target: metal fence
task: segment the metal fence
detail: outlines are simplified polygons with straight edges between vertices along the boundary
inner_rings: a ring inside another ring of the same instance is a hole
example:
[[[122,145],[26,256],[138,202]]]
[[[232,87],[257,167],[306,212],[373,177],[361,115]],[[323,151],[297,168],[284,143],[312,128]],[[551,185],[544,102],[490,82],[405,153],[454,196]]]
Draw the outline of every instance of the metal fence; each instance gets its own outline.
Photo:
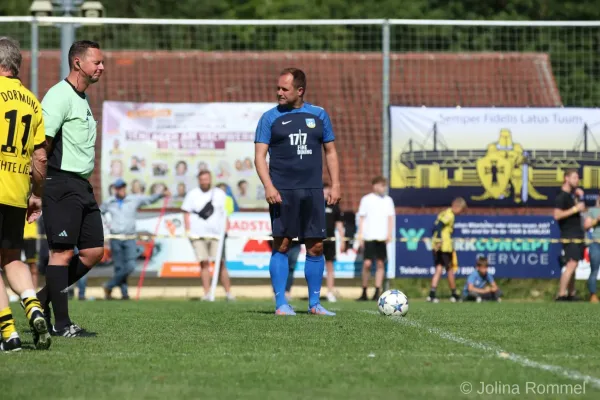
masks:
[[[307,99],[327,109],[341,138],[342,149],[349,155],[342,166],[342,179],[350,184],[352,204],[369,185],[370,177],[380,173],[389,176],[390,129],[388,111],[389,104],[419,106],[567,106],[597,107],[600,103],[600,22],[462,21],[421,20],[188,20],[1,17],[0,31],[18,39],[26,53],[22,77],[37,95],[43,96],[48,88],[65,75],[66,52],[73,39],[89,39],[99,41],[107,56],[107,70],[103,82],[90,90],[91,101],[99,120],[103,100],[175,102],[240,101],[268,101],[274,98],[275,77],[279,69],[293,65],[306,69],[308,77]]]

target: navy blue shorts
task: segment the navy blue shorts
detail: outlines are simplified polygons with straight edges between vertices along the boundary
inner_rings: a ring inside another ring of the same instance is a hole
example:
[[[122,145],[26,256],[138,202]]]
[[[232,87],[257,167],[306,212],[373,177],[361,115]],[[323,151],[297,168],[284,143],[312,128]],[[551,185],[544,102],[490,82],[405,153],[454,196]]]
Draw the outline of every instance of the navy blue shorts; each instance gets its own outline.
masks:
[[[290,189],[288,190],[279,190],[283,203],[269,206],[273,237],[283,237],[294,238],[298,237],[301,240],[307,238],[326,238],[325,200],[322,189]]]

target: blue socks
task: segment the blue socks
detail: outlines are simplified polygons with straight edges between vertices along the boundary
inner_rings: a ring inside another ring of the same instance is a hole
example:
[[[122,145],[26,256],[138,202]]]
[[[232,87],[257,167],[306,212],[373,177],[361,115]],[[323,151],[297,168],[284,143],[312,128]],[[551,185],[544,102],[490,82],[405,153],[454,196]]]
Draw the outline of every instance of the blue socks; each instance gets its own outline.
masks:
[[[320,294],[325,264],[324,256],[312,256],[307,254],[305,264],[305,277],[307,282],[309,295],[309,309],[320,303]]]
[[[287,253],[283,253],[276,251],[274,251],[271,256],[269,268],[272,285],[274,293],[275,293],[276,309],[283,305],[287,304],[287,301],[285,297],[285,290],[289,272],[288,257]]]

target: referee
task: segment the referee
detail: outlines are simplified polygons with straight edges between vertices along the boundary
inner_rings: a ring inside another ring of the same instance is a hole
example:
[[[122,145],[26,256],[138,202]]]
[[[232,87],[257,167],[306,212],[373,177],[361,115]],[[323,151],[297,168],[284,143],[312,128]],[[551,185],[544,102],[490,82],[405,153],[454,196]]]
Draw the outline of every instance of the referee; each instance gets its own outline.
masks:
[[[47,140],[50,144],[48,156],[48,169],[42,207],[46,234],[50,251],[49,264],[46,271],[46,286],[38,294],[46,312],[46,319],[50,320],[50,302],[54,313],[55,321],[52,333],[57,336],[70,337],[95,336],[95,334],[87,331],[74,324],[69,317],[67,288],[81,278],[102,259],[104,250],[104,237],[100,210],[94,196],[93,189],[88,179],[92,174],[95,162],[96,122],[91,111],[85,91],[92,84],[98,82],[104,70],[103,56],[98,43],[86,40],[74,42],[68,53],[70,72],[67,78],[52,87],[43,99],[42,106]],[[79,251],[78,257],[74,257],[75,245]]]
[[[583,228],[582,213],[585,209],[585,205],[583,201],[583,192],[578,186],[580,177],[576,169],[565,170],[564,177],[564,181],[560,192],[556,198],[554,212],[554,219],[558,221],[560,231],[561,239],[576,240],[572,242],[563,243],[563,254],[565,265],[565,269],[560,279],[559,292],[556,301],[571,301],[576,300],[575,293],[575,271],[580,260],[583,259],[585,247],[584,243],[585,233]]]

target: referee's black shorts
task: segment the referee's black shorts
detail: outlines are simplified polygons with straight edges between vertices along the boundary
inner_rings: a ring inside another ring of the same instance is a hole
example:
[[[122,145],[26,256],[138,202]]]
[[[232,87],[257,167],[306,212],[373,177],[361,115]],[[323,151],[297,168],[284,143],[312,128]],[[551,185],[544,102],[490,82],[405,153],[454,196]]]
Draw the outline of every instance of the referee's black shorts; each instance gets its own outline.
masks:
[[[103,227],[100,210],[95,199],[92,186],[88,181],[74,174],[49,168],[44,193],[42,207],[45,229],[50,249],[67,249],[77,246],[79,250],[90,248],[103,247],[104,243]]]
[[[26,209],[2,204],[0,204],[0,249],[22,250],[24,240],[23,238],[25,223]]]

